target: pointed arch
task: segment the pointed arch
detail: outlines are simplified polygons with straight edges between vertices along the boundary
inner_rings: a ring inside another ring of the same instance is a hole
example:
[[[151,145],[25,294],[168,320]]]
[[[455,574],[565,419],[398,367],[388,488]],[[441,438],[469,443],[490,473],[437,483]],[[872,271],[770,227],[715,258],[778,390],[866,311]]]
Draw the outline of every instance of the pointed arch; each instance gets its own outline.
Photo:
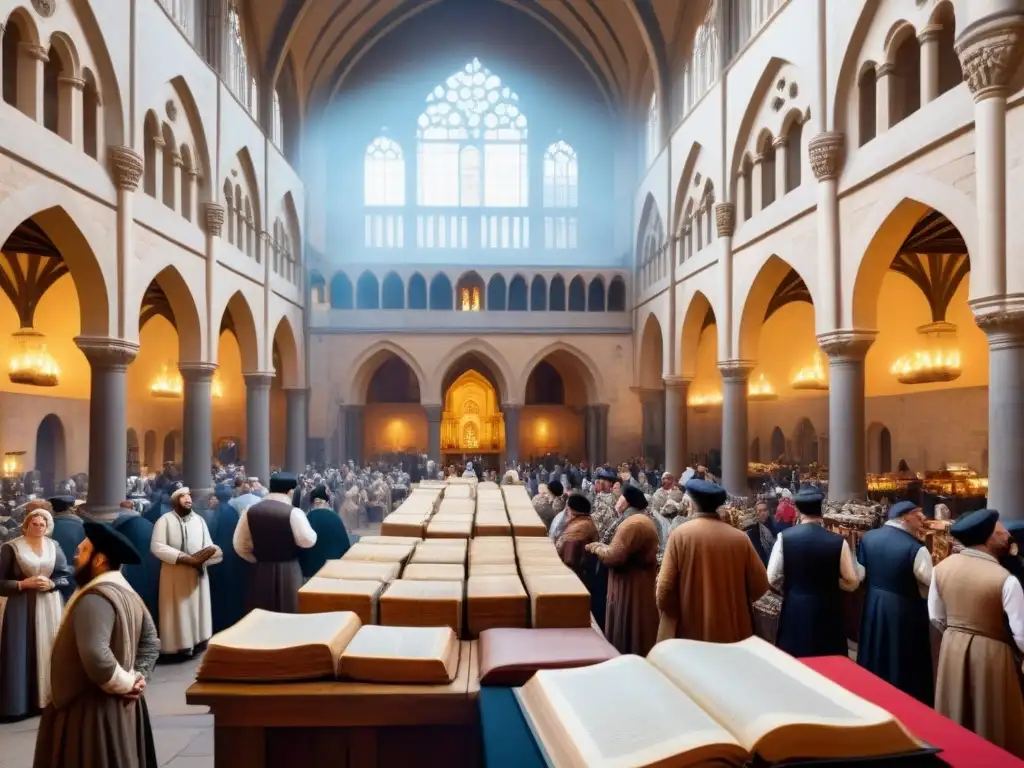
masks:
[[[608,287],[607,308],[607,312],[622,312],[626,311],[626,286],[625,282],[621,276],[616,275],[612,279]]]
[[[647,316],[642,327],[640,342],[637,346],[637,356],[636,369],[638,373],[638,386],[647,389],[655,389],[663,387],[663,376],[665,372],[666,352],[664,342],[664,336],[660,321],[654,312],[650,312]]]
[[[547,311],[548,287],[546,281],[542,275],[538,274],[532,278],[530,289],[530,311]]]
[[[399,345],[389,341],[380,341],[364,350],[352,363],[349,369],[353,374],[348,395],[344,401],[348,404],[365,404],[367,400],[367,389],[374,374],[389,358],[395,357],[403,361],[415,375],[421,396],[427,391],[428,382],[425,373],[415,356]]]
[[[706,326],[705,322],[709,317],[713,322],[717,319],[713,306],[703,291],[697,290],[690,297],[684,314],[680,338],[680,360],[681,376],[691,378],[696,374],[697,352],[701,334]]]
[[[343,309],[348,310],[354,308],[354,293],[353,286],[349,277],[343,271],[339,271],[333,275],[330,285],[330,305],[332,309]]]
[[[695,140],[691,145],[683,165],[683,169],[678,181],[675,198],[673,204],[673,220],[671,230],[678,233],[683,225],[683,211],[684,203],[691,197],[690,190],[695,168],[703,146]]]
[[[738,328],[738,336],[734,347],[740,359],[749,360],[756,360],[761,330],[774,297],[790,273],[795,273],[803,283],[810,296],[810,289],[807,283],[793,266],[774,254],[769,256],[754,276],[745,294],[741,294],[736,306],[742,306]],[[738,289],[744,290],[741,284]],[[813,306],[813,295],[810,304]]]
[[[280,367],[276,371],[276,375],[283,388],[295,388],[299,386],[302,378],[300,347],[301,343],[288,317],[283,315],[279,320],[274,332],[273,343],[279,354]]]
[[[206,181],[209,171],[212,167],[206,127],[192,91],[184,77],[179,75],[170,80],[170,84],[184,109],[193,142],[195,169],[198,173],[198,185],[200,192],[197,202],[205,202],[211,199]]]
[[[421,310],[426,310],[428,307],[427,286],[426,281],[422,274],[416,272],[409,278],[408,285],[407,307],[410,309]]]
[[[379,309],[380,305],[380,288],[378,280],[375,274],[368,270],[364,270],[357,280],[356,289],[356,309]]]
[[[754,122],[757,118],[769,89],[773,86],[775,77],[782,67],[790,63],[784,59],[772,56],[767,62],[751,93],[750,97],[739,124],[734,143],[731,148],[728,178],[733,180],[733,188],[730,198],[735,199],[735,181],[740,171],[744,148],[748,145],[750,135],[754,129]]]
[[[243,146],[236,154],[240,169],[245,178],[246,183],[251,196],[252,213],[255,228],[257,232],[263,232],[262,201],[262,190],[259,184],[254,162],[248,147]]]
[[[501,273],[495,273],[490,279],[487,286],[486,307],[488,311],[503,311],[507,309],[507,301],[508,291],[505,278]]]
[[[108,145],[132,144],[132,137],[126,137],[126,128],[127,120],[125,112],[127,106],[122,98],[117,72],[114,66],[103,31],[96,17],[96,4],[77,2],[74,5],[74,13],[79,23],[96,69],[102,113],[103,133],[104,143]],[[105,148],[101,148],[101,157]]]
[[[241,291],[236,291],[229,299],[220,319],[222,328],[227,315],[230,319],[230,326],[239,346],[243,374],[261,372],[259,352],[260,348],[254,314],[246,297]]]
[[[528,307],[528,303],[527,286],[525,278],[520,274],[516,274],[509,284],[509,290],[508,311],[527,311]]]
[[[454,295],[451,280],[444,272],[439,272],[431,279],[429,289],[429,308],[432,310],[453,310],[454,306]]]
[[[566,286],[564,278],[560,274],[556,274],[552,279],[549,286],[549,300],[548,305],[549,311],[566,311]]]
[[[129,329],[129,339],[141,333],[141,321],[145,308],[146,297],[151,295],[150,288],[155,284],[166,299],[173,317],[173,324],[177,332],[179,347],[178,356],[179,362],[198,362],[204,360],[204,344],[203,321],[193,293],[187,281],[174,265],[167,265],[148,280],[138,296],[135,312],[129,314],[129,322],[134,322],[134,327]],[[146,276],[140,276],[143,281]]]
[[[395,272],[391,271],[385,277],[382,283],[381,294],[381,308],[386,309],[404,309],[405,305],[405,287],[400,276]]]
[[[587,308],[587,312],[605,312],[607,308],[606,303],[606,295],[604,279],[601,275],[596,275],[591,280],[588,287]]]
[[[582,276],[576,275],[570,283],[568,293],[568,311],[573,312],[582,312],[586,311],[586,289],[585,282]]]
[[[605,395],[603,378],[600,373],[600,369],[588,354],[574,345],[561,341],[555,341],[538,350],[527,362],[521,373],[519,388],[519,402],[526,403],[526,391],[530,377],[538,365],[545,361],[551,362],[562,376],[567,388],[571,388],[574,380],[583,384],[587,401],[592,404],[604,402]]]
[[[516,392],[513,388],[517,380],[504,356],[500,351],[491,344],[479,338],[473,338],[455,346],[435,367],[431,380],[431,385],[427,392],[436,397],[438,402],[444,402],[446,379],[460,361],[469,357],[476,357],[489,371],[480,373],[489,373],[493,375],[493,382],[498,392],[501,404],[509,402]]]

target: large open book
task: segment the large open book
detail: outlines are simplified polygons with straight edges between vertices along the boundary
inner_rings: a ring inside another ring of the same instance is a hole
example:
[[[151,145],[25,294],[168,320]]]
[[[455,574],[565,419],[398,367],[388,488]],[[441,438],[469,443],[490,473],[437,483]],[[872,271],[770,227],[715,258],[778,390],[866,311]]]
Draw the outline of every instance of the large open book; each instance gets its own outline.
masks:
[[[300,614],[287,614],[255,609],[236,624],[212,636],[197,675],[198,680],[249,681],[273,681],[306,680],[337,676],[341,654],[360,628],[361,622],[354,612]]]
[[[362,627],[345,649],[341,658],[341,672],[344,677],[366,682],[409,684],[448,684],[455,678],[459,662],[460,644],[454,632],[449,627],[390,627],[370,625]]]
[[[735,644],[720,644],[674,639],[657,644],[645,659],[631,654],[585,668],[540,671],[515,694],[550,764],[559,768],[681,768],[709,763],[742,766],[753,759],[771,764],[800,760],[851,759],[920,753],[927,748],[885,710],[855,695],[756,637]]]

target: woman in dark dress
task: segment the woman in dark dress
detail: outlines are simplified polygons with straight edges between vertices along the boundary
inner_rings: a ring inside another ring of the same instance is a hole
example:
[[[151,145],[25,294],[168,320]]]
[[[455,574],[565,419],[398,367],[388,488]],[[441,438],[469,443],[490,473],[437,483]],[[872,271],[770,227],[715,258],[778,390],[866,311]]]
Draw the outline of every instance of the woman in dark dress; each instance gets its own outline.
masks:
[[[16,720],[36,715],[49,701],[49,665],[52,648],[60,623],[63,604],[59,589],[66,586],[70,571],[66,558],[58,543],[48,536],[52,531],[53,521],[49,510],[37,508],[27,514],[22,524],[23,535],[0,546],[0,595],[7,598],[0,635],[0,720]]]

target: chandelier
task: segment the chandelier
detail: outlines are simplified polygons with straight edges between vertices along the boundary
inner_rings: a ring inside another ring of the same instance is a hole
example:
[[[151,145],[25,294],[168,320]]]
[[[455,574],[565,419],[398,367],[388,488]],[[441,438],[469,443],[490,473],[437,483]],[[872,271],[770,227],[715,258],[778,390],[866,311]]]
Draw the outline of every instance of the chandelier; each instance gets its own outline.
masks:
[[[814,361],[811,365],[800,369],[792,381],[791,386],[794,390],[812,390],[823,391],[828,390],[829,387],[826,374],[821,355],[816,353]]]
[[[912,385],[954,381],[962,374],[960,350],[955,347],[956,335],[956,326],[946,322],[934,322],[920,327],[916,330],[925,340],[925,348],[914,351],[897,359],[891,366],[890,371],[901,384]]]
[[[179,374],[170,372],[170,364],[165,364],[160,375],[159,374],[150,387],[151,394],[155,397],[163,399],[178,399],[182,397],[183,391],[183,381]]]
[[[764,401],[775,400],[778,396],[762,372],[757,379],[748,385],[748,400],[755,401]]]
[[[54,358],[48,351],[42,334],[31,328],[24,328],[12,334],[16,351],[9,361],[9,380],[13,383],[41,387],[55,387],[59,382],[60,370]]]
[[[690,398],[688,404],[696,413],[705,413],[712,407],[719,406],[722,404],[723,398],[720,393],[710,393],[705,395],[695,395]]]
[[[19,466],[19,456],[23,455],[25,451],[18,451],[14,452],[9,452],[5,453],[3,459],[2,471],[4,477],[13,477],[18,474]]]

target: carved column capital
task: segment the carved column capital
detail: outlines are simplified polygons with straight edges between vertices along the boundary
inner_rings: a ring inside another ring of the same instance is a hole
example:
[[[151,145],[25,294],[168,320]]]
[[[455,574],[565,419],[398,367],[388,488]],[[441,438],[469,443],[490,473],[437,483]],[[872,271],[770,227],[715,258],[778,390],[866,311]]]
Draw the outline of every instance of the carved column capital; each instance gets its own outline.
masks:
[[[641,403],[655,403],[663,394],[664,390],[660,388],[636,387],[632,387],[632,391],[636,393]]]
[[[40,45],[35,43],[24,41],[18,42],[18,49],[20,54],[28,57],[43,63],[47,63],[49,58],[47,49]]]
[[[217,363],[205,362],[179,362],[178,368],[184,380],[192,382],[198,382],[211,381],[218,367]]]
[[[862,361],[877,336],[877,331],[871,330],[863,330],[848,329],[834,331],[817,336],[818,345],[827,356],[833,361]]]
[[[1024,16],[1015,14],[997,17],[970,25],[956,41],[955,50],[960,60],[965,80],[976,102],[993,97],[1006,97],[1009,84],[1024,55]]]
[[[716,222],[717,237],[721,238],[733,237],[735,219],[735,204],[728,202],[717,203],[714,207]]]
[[[667,389],[685,389],[691,383],[692,379],[691,377],[687,377],[674,375],[663,376],[663,381]]]
[[[885,77],[895,73],[895,64],[891,62],[884,62],[875,66],[876,79]]]
[[[443,407],[440,405],[423,405],[428,423],[439,423],[442,421],[443,411]]]
[[[1024,295],[1017,294],[975,300],[968,302],[975,316],[975,322],[988,338],[990,350],[1024,346]]]
[[[107,148],[114,182],[117,187],[124,190],[133,191],[137,188],[144,171],[143,158],[130,147],[119,145],[112,145]]]
[[[818,181],[833,180],[837,179],[841,172],[844,158],[845,142],[845,135],[838,132],[823,132],[812,138],[808,144],[808,149],[813,173]]]
[[[116,338],[85,336],[78,336],[73,340],[87,358],[91,366],[97,368],[115,370],[126,370],[137,355],[140,346],[136,343]]]
[[[269,389],[275,376],[274,372],[262,372],[243,373],[243,377],[245,381],[247,389],[257,390],[260,389]]]
[[[59,85],[72,88],[79,91],[84,91],[85,79],[73,76],[59,75],[57,80]]]
[[[205,219],[207,232],[217,238],[221,235],[223,226],[225,219],[225,210],[223,206],[215,202],[207,202],[205,205]]]
[[[929,24],[922,28],[917,36],[919,43],[923,45],[932,42],[936,42],[943,28],[942,24]]]
[[[744,382],[748,380],[750,374],[755,367],[755,362],[750,360],[736,359],[718,361],[717,366],[721,376],[725,382]]]
[[[781,148],[785,148],[788,144],[788,137],[783,135],[775,138],[772,142],[772,146],[777,149]]]

